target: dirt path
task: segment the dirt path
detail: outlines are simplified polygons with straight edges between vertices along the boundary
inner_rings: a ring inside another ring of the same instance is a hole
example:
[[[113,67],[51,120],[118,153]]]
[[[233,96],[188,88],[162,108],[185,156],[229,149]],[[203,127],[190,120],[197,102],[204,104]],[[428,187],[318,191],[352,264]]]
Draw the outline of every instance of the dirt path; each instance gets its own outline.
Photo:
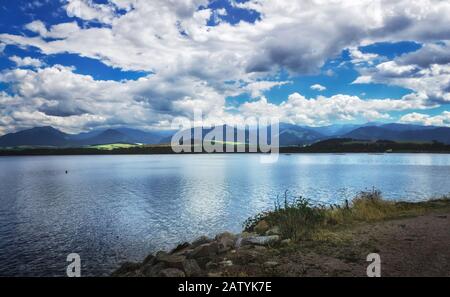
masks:
[[[240,256],[242,251],[230,257],[237,265],[221,271],[222,275],[263,276],[366,276],[366,267],[370,263],[366,261],[367,254],[375,252],[381,256],[381,276],[450,276],[450,212],[429,214],[417,217],[381,222],[359,226],[339,235],[337,241],[312,242],[280,249],[250,250],[244,253],[244,257]],[[248,259],[248,254],[253,254],[253,259],[247,263],[241,260]],[[268,268],[267,261],[279,263]]]
[[[382,275],[387,276],[450,276],[450,215],[448,214],[431,214],[414,218],[386,222],[375,225],[373,229],[366,230],[369,232],[373,232],[372,236],[377,240],[376,246],[379,250],[379,253],[382,260]]]

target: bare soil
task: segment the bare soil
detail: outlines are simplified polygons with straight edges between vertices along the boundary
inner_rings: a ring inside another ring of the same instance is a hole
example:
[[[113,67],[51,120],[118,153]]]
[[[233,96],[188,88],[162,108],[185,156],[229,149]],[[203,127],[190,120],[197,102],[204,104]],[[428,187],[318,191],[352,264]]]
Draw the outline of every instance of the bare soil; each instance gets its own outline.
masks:
[[[305,242],[293,243],[284,246],[264,247],[248,247],[232,251],[221,257],[233,262],[232,266],[209,271],[209,276],[362,276],[366,276],[366,270],[369,263],[365,260],[369,253],[378,253],[381,258],[381,276],[439,276],[450,277],[450,209],[425,214],[420,216],[373,223],[360,224],[344,230],[323,235],[323,239]]]

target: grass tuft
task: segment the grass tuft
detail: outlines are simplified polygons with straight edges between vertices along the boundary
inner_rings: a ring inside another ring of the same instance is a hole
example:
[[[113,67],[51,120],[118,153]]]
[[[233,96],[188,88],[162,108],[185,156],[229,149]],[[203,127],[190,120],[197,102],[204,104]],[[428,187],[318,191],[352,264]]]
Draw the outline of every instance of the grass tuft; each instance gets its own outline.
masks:
[[[415,203],[411,202],[402,202],[388,201],[383,199],[380,191],[374,189],[371,191],[365,191],[361,192],[350,202],[346,200],[343,204],[316,205],[312,204],[311,200],[301,197],[289,198],[286,192],[282,201],[277,197],[274,210],[263,212],[246,220],[244,224],[245,231],[253,231],[255,226],[262,220],[266,221],[270,226],[279,226],[282,238],[289,238],[296,241],[327,237],[333,236],[333,230],[340,227],[361,222],[372,222],[403,217],[423,214],[427,211],[442,208],[450,208],[450,201],[449,197],[443,197],[438,199]]]

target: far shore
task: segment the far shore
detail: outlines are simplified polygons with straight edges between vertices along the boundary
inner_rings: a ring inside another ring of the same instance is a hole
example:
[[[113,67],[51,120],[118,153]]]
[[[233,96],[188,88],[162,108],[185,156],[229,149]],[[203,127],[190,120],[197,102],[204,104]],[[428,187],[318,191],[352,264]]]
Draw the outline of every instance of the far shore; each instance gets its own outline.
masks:
[[[323,153],[339,154],[352,153],[380,154],[393,153],[423,153],[446,154],[450,154],[450,145],[437,142],[413,142],[373,141],[346,139],[331,139],[307,145],[291,146],[281,146],[278,151],[280,154]],[[169,144],[153,145],[140,145],[115,143],[115,144],[82,147],[51,147],[37,146],[31,147],[27,146],[6,148],[0,148],[0,156],[28,156],[51,155],[137,155],[196,154],[209,154],[207,151],[195,152],[193,145],[190,150],[179,153],[175,153]],[[244,152],[238,152],[238,146],[240,145],[235,145],[233,152],[228,152],[224,145],[223,152],[214,152],[211,154],[251,154],[262,153],[259,149],[253,147],[254,153],[247,144],[239,149],[244,149]],[[268,152],[276,153],[275,149]]]
[[[190,243],[181,243],[171,251],[161,251],[149,255],[140,263],[126,262],[111,275],[118,277],[185,277],[206,276],[210,277],[283,276],[367,276],[368,255],[375,253],[381,257],[381,276],[450,276],[450,254],[448,250],[450,243],[450,201],[448,197],[421,202],[394,202],[383,200],[379,192],[375,190],[371,192],[362,192],[351,202],[347,201],[341,205],[312,205],[305,199],[284,200],[272,211],[262,213],[246,221],[243,230],[240,234],[222,233],[213,238],[203,236]]]

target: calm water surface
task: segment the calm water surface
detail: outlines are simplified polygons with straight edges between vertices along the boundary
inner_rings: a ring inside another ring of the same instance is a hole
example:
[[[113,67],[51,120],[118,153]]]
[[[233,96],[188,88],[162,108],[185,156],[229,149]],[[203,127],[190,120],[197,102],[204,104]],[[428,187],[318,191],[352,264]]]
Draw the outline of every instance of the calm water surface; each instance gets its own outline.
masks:
[[[212,235],[225,230],[240,232],[244,219],[273,206],[277,196],[288,190],[293,194],[328,201],[336,201],[351,197],[358,191],[375,187],[381,190],[387,199],[418,200],[450,193],[450,155],[412,154],[387,154],[383,155],[353,154],[340,155],[328,154],[314,154],[282,155],[276,164],[260,164],[258,155],[236,155],[182,155],[101,156],[0,157],[0,275],[36,276],[41,275],[65,275],[67,254],[75,252],[81,255],[83,275],[107,275],[124,260],[141,260],[149,253],[159,249],[167,249],[182,241],[191,240],[200,235]]]

